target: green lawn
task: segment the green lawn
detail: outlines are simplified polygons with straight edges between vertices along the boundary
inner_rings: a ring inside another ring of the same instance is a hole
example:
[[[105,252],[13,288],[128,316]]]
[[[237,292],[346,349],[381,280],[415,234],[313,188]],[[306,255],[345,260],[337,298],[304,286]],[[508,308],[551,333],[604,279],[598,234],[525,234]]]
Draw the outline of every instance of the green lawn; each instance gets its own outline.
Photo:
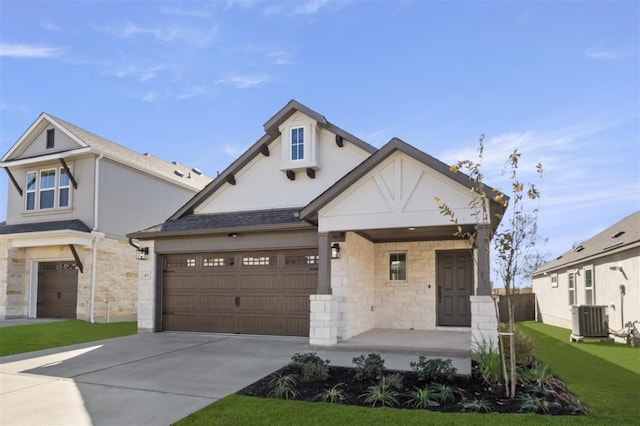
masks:
[[[127,322],[104,324],[91,324],[77,320],[69,320],[57,322],[0,327],[0,356],[16,354],[57,347],[116,337],[134,334],[138,331],[136,322]]]
[[[517,414],[512,415],[459,413],[451,414],[421,411],[371,408],[257,398],[234,395],[228,396],[181,420],[175,425],[317,425],[380,425],[391,424],[414,425],[423,424],[456,425],[462,424],[535,425],[611,424],[616,425],[639,424],[637,401],[640,394],[640,349],[619,344],[599,343],[569,343],[569,330],[536,323],[522,323],[518,327],[533,339],[536,345],[536,355],[547,363],[590,408],[592,412],[587,416],[548,416]]]

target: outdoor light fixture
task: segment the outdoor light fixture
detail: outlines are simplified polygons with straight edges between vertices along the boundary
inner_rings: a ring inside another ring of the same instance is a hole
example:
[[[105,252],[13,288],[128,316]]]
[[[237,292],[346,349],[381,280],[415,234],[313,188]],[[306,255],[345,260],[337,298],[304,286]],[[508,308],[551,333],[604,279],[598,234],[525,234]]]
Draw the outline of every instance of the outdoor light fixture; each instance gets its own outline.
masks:
[[[136,259],[139,260],[148,260],[149,248],[147,247],[139,247],[136,251]]]
[[[234,232],[235,233],[230,233],[229,232],[228,237],[233,238],[237,238],[238,234]]]
[[[339,259],[340,257],[340,246],[338,243],[334,243],[331,247],[331,258],[334,259]]]

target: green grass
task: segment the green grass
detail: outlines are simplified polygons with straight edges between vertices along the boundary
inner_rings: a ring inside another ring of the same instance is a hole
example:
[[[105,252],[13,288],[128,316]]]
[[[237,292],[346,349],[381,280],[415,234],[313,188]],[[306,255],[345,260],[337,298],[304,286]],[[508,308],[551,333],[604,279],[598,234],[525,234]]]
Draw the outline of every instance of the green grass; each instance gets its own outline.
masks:
[[[63,346],[122,336],[134,334],[138,331],[136,322],[125,322],[105,324],[91,324],[78,320],[69,320],[57,322],[0,327],[0,356],[10,355]]]
[[[512,425],[548,425],[601,424],[624,425],[639,424],[637,401],[640,394],[640,349],[627,347],[621,344],[599,343],[569,343],[569,330],[536,323],[521,323],[518,328],[533,339],[536,345],[536,356],[546,362],[592,410],[588,416],[544,416],[528,414],[497,414],[443,413],[412,410],[385,409],[279,400],[230,395],[177,422],[177,426],[208,425],[363,425],[382,425],[391,424],[414,425],[430,424],[447,425],[471,424]]]

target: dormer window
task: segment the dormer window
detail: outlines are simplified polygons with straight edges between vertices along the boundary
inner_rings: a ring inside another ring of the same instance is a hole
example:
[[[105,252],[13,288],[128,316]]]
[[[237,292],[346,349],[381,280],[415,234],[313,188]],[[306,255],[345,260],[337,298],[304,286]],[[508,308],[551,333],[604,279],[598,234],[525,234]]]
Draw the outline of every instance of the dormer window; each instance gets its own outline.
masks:
[[[281,150],[282,152],[280,169],[284,172],[290,171],[292,173],[301,172],[310,169],[316,170],[319,169],[317,162],[317,148],[318,130],[316,122],[302,116],[278,127],[281,133]]]
[[[304,127],[291,128],[291,160],[294,161],[304,160]]]
[[[48,129],[46,135],[46,149],[50,149],[54,148],[55,138],[55,129]]]

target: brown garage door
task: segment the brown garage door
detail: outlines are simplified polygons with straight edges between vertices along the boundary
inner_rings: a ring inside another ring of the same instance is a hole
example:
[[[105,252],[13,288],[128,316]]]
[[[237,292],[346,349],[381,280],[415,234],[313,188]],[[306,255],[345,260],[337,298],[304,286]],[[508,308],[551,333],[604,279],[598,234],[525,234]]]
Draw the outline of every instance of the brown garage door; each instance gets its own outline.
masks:
[[[163,305],[163,330],[309,336],[309,295],[317,292],[317,249],[280,252],[189,254],[164,256]]]
[[[78,271],[74,262],[39,262],[38,267],[37,317],[42,318],[76,318]]]

